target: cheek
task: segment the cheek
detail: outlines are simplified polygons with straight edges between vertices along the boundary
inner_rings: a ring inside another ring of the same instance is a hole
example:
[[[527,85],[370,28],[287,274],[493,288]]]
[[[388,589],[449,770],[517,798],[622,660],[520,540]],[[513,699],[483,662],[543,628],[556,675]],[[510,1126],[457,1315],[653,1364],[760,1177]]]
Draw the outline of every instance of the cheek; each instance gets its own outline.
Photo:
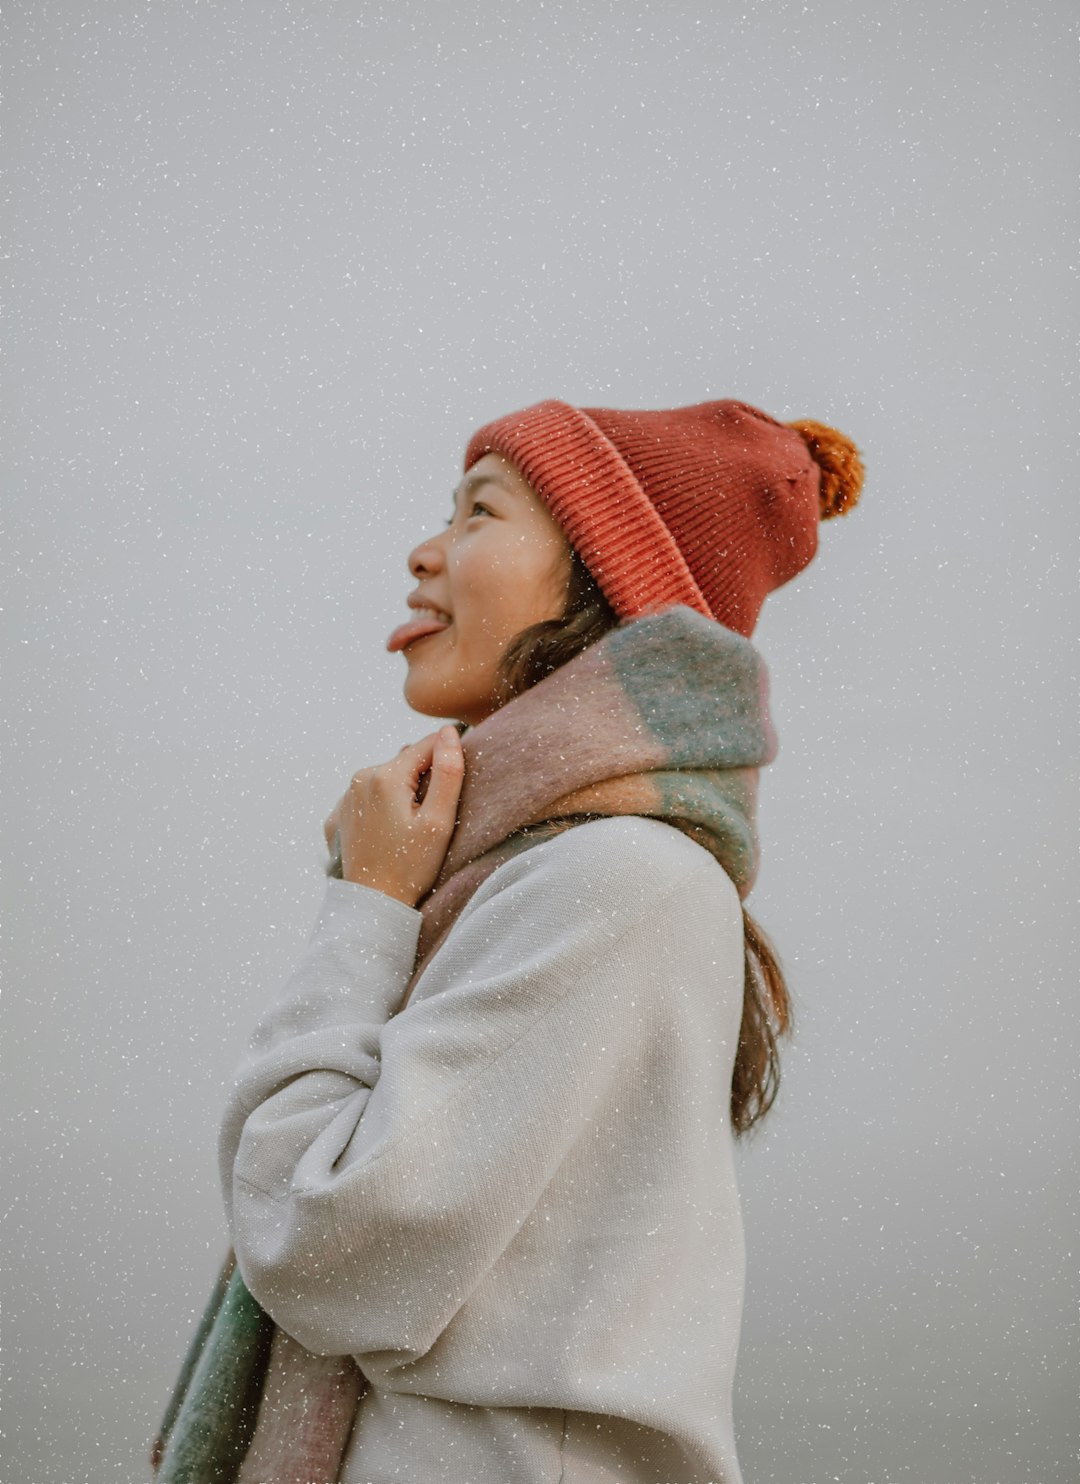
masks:
[[[509,582],[494,579],[491,564],[475,563],[473,577],[465,567],[458,571],[455,594],[454,623],[449,636],[462,661],[468,658],[470,665],[485,664],[501,650],[508,630],[513,628],[514,616],[509,610],[517,584],[512,578]]]
[[[556,610],[549,564],[540,567],[534,558],[519,564],[517,570],[510,574],[501,594],[501,618],[504,628],[510,631],[509,637],[551,615]]]
[[[566,597],[566,582],[569,576],[569,559],[564,576],[558,561],[559,552],[546,547],[541,550],[525,550],[521,543],[515,542],[497,551],[488,550],[482,559],[461,563],[455,575],[455,615],[460,627],[459,641],[501,651],[505,644],[524,628],[562,611]]]
[[[538,556],[533,561],[527,582],[522,589],[530,594],[530,622],[535,622],[561,615],[565,608],[568,596],[571,567],[569,555],[564,548],[546,547],[542,557]]]

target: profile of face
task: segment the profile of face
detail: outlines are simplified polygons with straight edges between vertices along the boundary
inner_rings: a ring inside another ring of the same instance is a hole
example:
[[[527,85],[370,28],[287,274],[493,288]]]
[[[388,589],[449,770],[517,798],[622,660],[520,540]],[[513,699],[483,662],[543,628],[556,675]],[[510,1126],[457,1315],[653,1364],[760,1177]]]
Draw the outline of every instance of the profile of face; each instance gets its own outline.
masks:
[[[545,505],[515,465],[496,453],[487,453],[472,466],[455,490],[453,514],[441,532],[421,542],[409,555],[407,566],[419,585],[410,596],[411,605],[424,603],[448,621],[408,640],[403,629],[388,641],[388,647],[403,649],[408,666],[403,697],[420,714],[478,724],[502,704],[496,667],[511,640],[532,624],[564,614],[572,568],[571,545]]]

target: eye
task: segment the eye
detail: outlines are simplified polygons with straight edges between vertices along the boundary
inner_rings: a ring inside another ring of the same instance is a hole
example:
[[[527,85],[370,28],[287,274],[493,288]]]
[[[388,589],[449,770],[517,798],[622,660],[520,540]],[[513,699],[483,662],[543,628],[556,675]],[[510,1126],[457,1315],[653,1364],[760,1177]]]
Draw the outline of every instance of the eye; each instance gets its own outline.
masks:
[[[488,514],[493,514],[493,510],[484,503],[473,499],[469,513],[470,516],[481,510]],[[444,526],[448,528],[453,525],[454,517],[444,519]]]

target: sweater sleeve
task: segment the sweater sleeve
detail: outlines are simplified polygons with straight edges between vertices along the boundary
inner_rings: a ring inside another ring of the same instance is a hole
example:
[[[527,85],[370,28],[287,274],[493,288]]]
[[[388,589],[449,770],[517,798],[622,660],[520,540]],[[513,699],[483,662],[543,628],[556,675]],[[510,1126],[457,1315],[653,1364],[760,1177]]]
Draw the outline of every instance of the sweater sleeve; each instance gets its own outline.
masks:
[[[516,1234],[603,1098],[621,1058],[631,1054],[642,1009],[630,1009],[670,936],[691,930],[677,906],[687,873],[717,868],[704,851],[684,839],[661,867],[652,852],[629,856],[621,820],[586,824],[504,862],[479,888],[422,974],[404,1011],[393,1014],[408,981],[421,914],[371,889],[334,881],[308,948],[282,999],[257,1028],[235,1076],[220,1135],[220,1165],[225,1204],[239,1268],[251,1293],[282,1328],[317,1355],[394,1352],[404,1365],[428,1351]]]

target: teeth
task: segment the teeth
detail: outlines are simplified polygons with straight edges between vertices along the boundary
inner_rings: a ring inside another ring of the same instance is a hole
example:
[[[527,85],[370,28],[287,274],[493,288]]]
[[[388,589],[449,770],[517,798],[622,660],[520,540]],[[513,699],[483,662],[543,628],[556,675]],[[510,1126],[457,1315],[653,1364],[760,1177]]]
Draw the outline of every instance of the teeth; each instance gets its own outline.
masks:
[[[418,617],[430,617],[441,622],[450,622],[449,615],[430,607],[419,607],[414,610]]]

